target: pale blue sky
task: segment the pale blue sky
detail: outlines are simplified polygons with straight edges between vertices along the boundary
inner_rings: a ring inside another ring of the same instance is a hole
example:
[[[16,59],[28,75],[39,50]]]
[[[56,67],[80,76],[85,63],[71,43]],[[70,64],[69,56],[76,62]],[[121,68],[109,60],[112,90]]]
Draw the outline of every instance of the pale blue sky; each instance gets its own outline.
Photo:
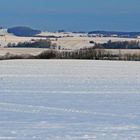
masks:
[[[73,31],[84,31],[99,30],[132,31],[140,31],[140,0],[0,0],[0,25],[3,26],[8,27],[20,25],[25,25],[44,30],[50,30],[55,31],[53,30],[63,29]]]

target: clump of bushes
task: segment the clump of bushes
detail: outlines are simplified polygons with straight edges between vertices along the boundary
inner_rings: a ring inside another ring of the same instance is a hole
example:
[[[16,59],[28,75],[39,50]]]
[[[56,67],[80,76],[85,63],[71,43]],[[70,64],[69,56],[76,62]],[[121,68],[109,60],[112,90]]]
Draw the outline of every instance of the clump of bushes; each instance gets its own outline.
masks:
[[[13,59],[34,59],[36,58],[32,55],[28,54],[21,54],[19,55],[7,53],[3,56],[0,56],[0,60],[4,60]]]
[[[57,57],[57,53],[59,53],[54,50],[47,50],[42,52],[38,55],[34,57],[36,58],[34,59],[56,59]]]

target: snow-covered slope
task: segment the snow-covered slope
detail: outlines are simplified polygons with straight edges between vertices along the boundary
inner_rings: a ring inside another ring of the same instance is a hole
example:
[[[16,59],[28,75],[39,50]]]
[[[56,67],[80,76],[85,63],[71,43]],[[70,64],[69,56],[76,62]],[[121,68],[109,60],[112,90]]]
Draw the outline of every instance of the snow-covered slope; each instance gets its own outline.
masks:
[[[3,47],[7,45],[6,38],[6,36],[10,35],[7,33],[7,29],[0,29],[0,47]]]
[[[140,104],[140,62],[134,62],[92,61],[60,60],[19,60],[14,61],[1,61],[0,64],[0,139],[29,140],[106,140],[140,140],[140,114],[139,110]]]
[[[0,32],[0,46],[1,48],[5,47],[8,43],[15,43],[16,44],[20,42],[27,42],[32,40],[33,39],[34,39],[34,37],[22,37],[16,36],[7,32],[7,29],[1,29]],[[35,38],[35,39],[39,39],[37,38]]]

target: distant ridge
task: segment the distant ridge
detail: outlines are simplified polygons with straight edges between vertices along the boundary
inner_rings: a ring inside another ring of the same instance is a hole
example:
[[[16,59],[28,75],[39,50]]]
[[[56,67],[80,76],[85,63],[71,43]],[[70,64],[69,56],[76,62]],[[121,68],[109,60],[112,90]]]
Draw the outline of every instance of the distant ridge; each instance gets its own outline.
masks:
[[[41,33],[41,31],[40,30],[36,30],[29,27],[22,26],[18,26],[16,27],[8,28],[7,32],[10,33],[14,34],[14,35],[18,36],[31,37]]]
[[[116,36],[123,37],[130,37],[134,38],[135,37],[140,36],[140,32],[126,32],[112,31],[92,31],[88,32],[89,35],[94,34],[101,34],[105,36],[118,35]]]

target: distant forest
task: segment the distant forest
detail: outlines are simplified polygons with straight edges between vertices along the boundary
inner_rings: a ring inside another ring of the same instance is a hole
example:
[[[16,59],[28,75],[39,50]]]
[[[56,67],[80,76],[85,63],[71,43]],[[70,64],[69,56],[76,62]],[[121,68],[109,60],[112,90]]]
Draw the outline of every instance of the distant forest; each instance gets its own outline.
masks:
[[[109,49],[140,49],[140,42],[138,41],[122,41],[112,42],[111,40],[109,41],[108,42],[103,44],[99,44],[95,43],[94,47],[96,48]],[[95,42],[91,42],[89,43],[93,43]]]
[[[20,26],[18,27],[9,28],[8,31],[7,29],[8,33],[11,33],[17,36],[27,37],[31,37],[41,33],[41,31],[40,30],[36,30],[28,27],[23,27],[25,26],[21,27]]]

